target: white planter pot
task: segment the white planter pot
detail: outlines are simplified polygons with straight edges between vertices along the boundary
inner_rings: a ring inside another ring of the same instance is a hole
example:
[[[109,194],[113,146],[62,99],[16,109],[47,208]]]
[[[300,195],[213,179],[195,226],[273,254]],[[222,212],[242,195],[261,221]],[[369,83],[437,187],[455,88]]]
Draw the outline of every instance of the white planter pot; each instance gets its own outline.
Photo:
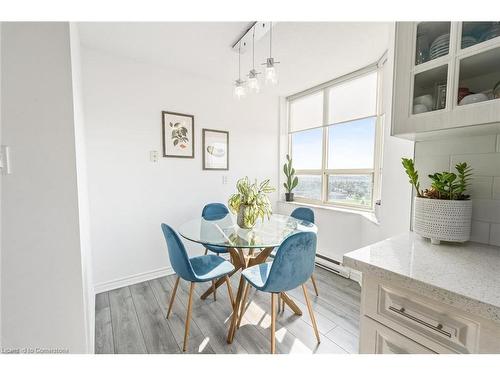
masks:
[[[413,228],[414,232],[424,237],[429,238],[433,244],[438,244],[442,241],[459,242],[469,241],[471,228],[472,204],[472,200],[446,200],[423,198],[415,197],[414,208],[414,219]]]

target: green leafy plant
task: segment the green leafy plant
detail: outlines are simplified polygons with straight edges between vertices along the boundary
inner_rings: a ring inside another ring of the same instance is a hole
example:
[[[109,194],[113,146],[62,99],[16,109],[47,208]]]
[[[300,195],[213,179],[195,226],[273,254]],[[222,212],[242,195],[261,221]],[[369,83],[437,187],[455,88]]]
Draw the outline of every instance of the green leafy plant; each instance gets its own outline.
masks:
[[[426,198],[435,199],[462,200],[467,200],[470,196],[465,193],[467,190],[472,174],[472,168],[465,162],[456,164],[455,168],[457,173],[445,171],[428,175],[432,182],[431,184],[431,188],[424,191],[420,190],[419,178],[418,173],[415,169],[413,159],[402,158],[402,163],[405,170],[410,179],[410,183],[414,186],[417,192],[417,196]]]
[[[287,180],[283,185],[287,192],[290,193],[292,192],[294,188],[298,185],[298,178],[295,174],[295,170],[292,166],[292,160],[288,154],[286,156],[287,162],[283,165],[283,169],[284,173],[287,178]]]
[[[250,183],[248,176],[237,181],[236,187],[238,192],[229,198],[228,205],[230,209],[234,214],[238,214],[238,224],[246,228],[252,228],[259,217],[263,220],[267,215],[268,219],[272,213],[272,208],[271,203],[267,195],[276,189],[270,185],[269,179],[265,180],[259,184],[256,179],[254,183]]]
[[[406,158],[402,158],[402,163],[407,175],[410,179],[409,181],[413,186],[416,190],[417,194],[418,197],[422,197],[422,193],[420,189],[420,186],[418,173],[415,169],[414,163],[412,159]]]

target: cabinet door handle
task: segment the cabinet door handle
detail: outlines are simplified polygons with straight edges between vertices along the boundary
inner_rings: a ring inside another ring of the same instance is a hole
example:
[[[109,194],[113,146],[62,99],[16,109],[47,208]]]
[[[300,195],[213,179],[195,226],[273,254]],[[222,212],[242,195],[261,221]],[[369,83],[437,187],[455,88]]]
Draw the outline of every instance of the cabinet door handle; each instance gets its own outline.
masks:
[[[422,320],[407,313],[404,307],[398,308],[391,306],[389,306],[389,310],[390,310],[411,320],[435,331],[450,338],[452,337],[451,333],[446,331],[442,329],[443,325],[440,323],[436,326]]]

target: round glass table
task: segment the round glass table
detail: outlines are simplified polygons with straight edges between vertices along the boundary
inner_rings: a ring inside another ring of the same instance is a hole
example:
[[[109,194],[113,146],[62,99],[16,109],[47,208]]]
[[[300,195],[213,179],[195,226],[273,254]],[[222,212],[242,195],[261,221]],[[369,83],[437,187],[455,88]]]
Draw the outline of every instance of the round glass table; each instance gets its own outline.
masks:
[[[285,239],[295,233],[308,231],[317,232],[317,226],[311,222],[299,220],[289,216],[274,214],[263,220],[258,219],[255,226],[251,229],[243,229],[237,225],[235,216],[229,214],[224,216],[214,217],[209,220],[202,217],[186,222],[177,229],[180,235],[186,239],[203,245],[218,246],[227,248],[235,269],[229,276],[230,277],[239,270],[265,262],[275,247],[279,247]],[[227,340],[230,344],[239,325],[238,316],[242,316],[244,307],[240,302],[246,299],[247,290],[244,278],[240,277],[237,295],[233,305],[233,314]],[[283,300],[296,314],[301,315],[302,311],[284,291],[280,296]],[[220,279],[202,294],[201,298],[205,299],[224,283],[225,279]]]
[[[317,232],[317,228],[315,224],[309,222],[296,219],[292,217],[278,214],[272,214],[269,219],[262,220],[258,219],[255,226],[251,229],[242,229],[236,223],[236,217],[229,214],[222,217],[218,217],[213,220],[208,220],[201,217],[187,222],[180,226],[178,230],[181,236],[188,240],[202,244],[229,248],[260,249],[277,247],[289,236],[298,232],[312,231]]]

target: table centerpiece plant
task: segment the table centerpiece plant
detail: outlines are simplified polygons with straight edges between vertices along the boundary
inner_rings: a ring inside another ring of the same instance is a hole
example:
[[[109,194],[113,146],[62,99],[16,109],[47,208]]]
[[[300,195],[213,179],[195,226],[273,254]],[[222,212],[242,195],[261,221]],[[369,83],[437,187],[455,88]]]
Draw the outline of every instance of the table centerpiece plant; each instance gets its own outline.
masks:
[[[237,223],[241,228],[250,229],[254,227],[258,218],[264,219],[266,216],[268,220],[272,213],[272,206],[267,194],[275,191],[274,187],[270,186],[270,181],[268,178],[259,184],[256,179],[254,183],[250,183],[248,176],[237,181],[236,187],[238,192],[229,198],[228,205],[232,213],[237,215]]]
[[[294,195],[293,190],[298,184],[298,178],[295,174],[295,170],[292,166],[292,160],[288,154],[286,156],[287,162],[283,166],[283,170],[287,180],[283,185],[286,190],[285,197],[286,202],[290,202],[294,200]]]
[[[471,228],[472,202],[467,192],[472,174],[472,168],[465,162],[456,164],[455,169],[457,173],[444,171],[428,175],[431,180],[431,187],[422,191],[420,187],[419,176],[412,159],[402,158],[402,163],[411,184],[416,189],[416,196],[414,202],[414,213],[413,228],[414,232],[426,238],[430,238],[432,244],[438,244],[442,241],[465,242],[469,240]]]

